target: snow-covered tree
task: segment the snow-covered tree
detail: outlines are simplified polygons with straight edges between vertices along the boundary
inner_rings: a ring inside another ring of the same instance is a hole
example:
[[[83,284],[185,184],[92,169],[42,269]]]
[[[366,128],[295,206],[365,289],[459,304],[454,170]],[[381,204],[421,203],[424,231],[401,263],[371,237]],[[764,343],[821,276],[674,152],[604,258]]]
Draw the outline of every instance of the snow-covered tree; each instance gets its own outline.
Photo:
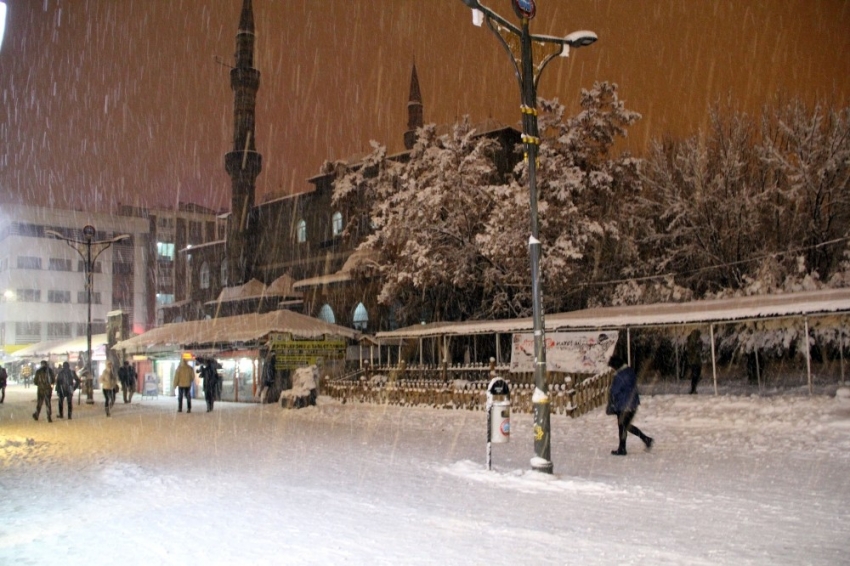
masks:
[[[529,315],[532,306],[528,249],[529,221],[529,197],[526,165],[519,165],[514,174],[501,175],[497,158],[505,152],[497,140],[478,131],[465,119],[441,136],[433,125],[422,128],[407,162],[390,162],[383,147],[375,145],[373,153],[359,166],[328,165],[337,175],[334,200],[368,217],[370,231],[359,247],[378,253],[377,265],[359,275],[381,278],[380,303],[395,306],[402,321],[498,318]],[[546,308],[560,310],[585,304],[589,298],[574,291],[613,272],[611,266],[626,255],[618,253],[620,225],[627,216],[625,203],[636,193],[637,159],[610,156],[613,144],[638,117],[618,100],[616,84],[599,83],[582,94],[580,115],[564,120],[564,108],[556,101],[541,101],[540,127],[542,138],[538,176],[538,205]],[[351,224],[347,233],[354,234]]]
[[[848,234],[848,184],[850,180],[850,125],[847,112],[827,112],[819,107],[809,111],[797,101],[764,112],[759,129],[755,120],[728,107],[712,109],[710,131],[685,140],[655,145],[641,177],[645,186],[636,216],[644,219],[640,230],[641,256],[646,258],[644,275],[674,275],[678,284],[692,289],[697,296],[721,296],[789,291],[820,286],[823,279],[844,280],[835,274],[846,266],[841,261]]]
[[[565,119],[563,106],[556,101],[540,100],[539,126],[542,139],[537,173],[538,207],[542,247],[541,274],[545,309],[550,312],[580,308],[594,302],[604,287],[595,287],[594,283],[609,279],[623,270],[634,257],[630,239],[620,237],[628,230],[631,203],[637,193],[638,161],[627,154],[611,157],[613,146],[641,116],[628,110],[618,97],[617,85],[601,82],[582,92],[580,114]],[[529,230],[529,200],[526,162],[517,165],[518,176],[509,185],[499,188],[498,198],[501,203],[480,241],[484,254],[513,278],[513,286],[529,290],[529,264],[527,247]],[[524,314],[529,314],[530,295],[523,296]]]
[[[438,135],[434,125],[420,129],[418,139],[407,162],[393,163],[387,160],[385,149],[379,146],[360,168],[343,174],[337,181],[334,196],[335,202],[362,203],[367,207],[371,230],[359,247],[377,252],[375,268],[361,275],[380,278],[382,286],[378,302],[397,306],[396,316],[403,321],[460,319],[492,316],[492,297],[511,293],[500,288],[500,278],[485,276],[489,263],[480,253],[476,241],[496,203],[492,196],[499,177],[494,155],[499,150],[497,140],[479,134],[465,118],[446,135]]]

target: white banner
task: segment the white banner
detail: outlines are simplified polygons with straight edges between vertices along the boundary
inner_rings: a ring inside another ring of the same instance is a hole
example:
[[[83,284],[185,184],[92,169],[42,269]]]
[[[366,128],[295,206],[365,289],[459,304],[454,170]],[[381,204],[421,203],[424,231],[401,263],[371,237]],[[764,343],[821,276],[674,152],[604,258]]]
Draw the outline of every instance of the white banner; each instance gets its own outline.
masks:
[[[571,373],[584,373],[595,374],[600,373],[607,368],[607,361],[613,353],[618,339],[618,331],[606,331],[604,332],[554,332],[545,334],[546,348],[546,363],[548,371]],[[510,371],[513,373],[534,372],[534,342],[532,333],[518,333],[513,335]]]

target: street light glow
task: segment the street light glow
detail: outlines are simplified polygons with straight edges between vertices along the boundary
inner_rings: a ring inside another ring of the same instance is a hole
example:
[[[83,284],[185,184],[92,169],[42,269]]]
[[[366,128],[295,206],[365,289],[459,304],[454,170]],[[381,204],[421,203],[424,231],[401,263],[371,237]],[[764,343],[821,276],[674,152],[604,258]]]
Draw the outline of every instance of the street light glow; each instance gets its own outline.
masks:
[[[0,1],[0,49],[2,49],[2,45],[5,29],[6,16],[7,12],[7,7],[4,2]]]

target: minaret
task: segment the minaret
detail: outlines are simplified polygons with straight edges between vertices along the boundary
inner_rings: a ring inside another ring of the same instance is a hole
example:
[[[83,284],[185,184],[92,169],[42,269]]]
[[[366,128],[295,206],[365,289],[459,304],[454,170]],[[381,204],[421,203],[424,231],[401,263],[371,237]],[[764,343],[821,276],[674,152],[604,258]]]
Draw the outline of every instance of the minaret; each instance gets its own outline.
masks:
[[[244,0],[236,40],[235,65],[231,72],[231,87],[234,93],[234,116],[233,149],[225,155],[226,170],[232,181],[232,207],[227,229],[227,243],[226,252],[228,279],[227,286],[235,286],[248,282],[253,261],[250,245],[254,228],[251,221],[255,198],[255,184],[262,167],[262,156],[256,151],[255,138],[255,115],[256,95],[259,87],[260,73],[253,66],[254,45],[255,39],[254,20],[251,0]]]
[[[408,105],[408,129],[404,134],[404,144],[406,149],[412,149],[416,140],[416,130],[424,125],[423,118],[423,106],[416,68],[414,62],[412,72]]]

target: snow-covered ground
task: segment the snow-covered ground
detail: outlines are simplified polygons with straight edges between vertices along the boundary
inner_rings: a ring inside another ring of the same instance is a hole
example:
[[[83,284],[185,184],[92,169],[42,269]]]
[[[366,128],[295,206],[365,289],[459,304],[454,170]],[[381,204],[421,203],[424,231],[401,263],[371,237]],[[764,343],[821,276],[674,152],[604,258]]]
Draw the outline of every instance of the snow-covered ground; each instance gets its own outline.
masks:
[[[511,443],[493,446],[493,470],[487,472],[485,414],[481,412],[339,404],[320,396],[319,407],[285,411],[276,406],[220,403],[210,414],[197,399],[190,414],[176,412],[176,398],[137,399],[129,406],[119,400],[111,418],[105,416],[98,393],[95,406],[75,406],[74,420],[32,421],[36,389],[11,384],[0,410],[0,564],[584,564],[735,564],[850,564],[850,401],[827,396],[786,395],[766,397],[645,395],[635,423],[657,440],[650,453],[632,436],[627,458],[609,455],[616,444],[616,422],[600,410],[576,420],[552,416],[553,476],[529,471],[533,450],[530,415],[513,414]]]

